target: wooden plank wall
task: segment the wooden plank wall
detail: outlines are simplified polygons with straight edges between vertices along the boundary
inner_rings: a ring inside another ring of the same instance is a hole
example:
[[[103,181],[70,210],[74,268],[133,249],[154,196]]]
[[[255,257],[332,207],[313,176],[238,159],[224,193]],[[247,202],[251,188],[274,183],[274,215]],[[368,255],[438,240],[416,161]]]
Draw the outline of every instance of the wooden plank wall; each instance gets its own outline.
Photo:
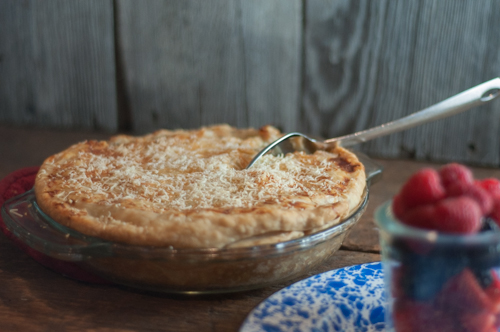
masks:
[[[500,4],[493,0],[471,0],[369,1],[307,1],[306,53],[305,86],[303,98],[305,131],[322,133],[327,138],[369,128],[404,116],[431,105],[484,81],[500,76]],[[456,161],[495,166],[499,166],[500,138],[500,100],[465,113],[367,143],[362,149],[371,155],[437,161]]]
[[[115,81],[114,50],[113,5],[112,0],[51,0],[47,1],[25,0],[0,0],[0,121],[12,124],[65,128],[81,128],[97,130],[115,131],[117,127],[116,88]]]
[[[132,129],[136,132],[146,132],[159,127],[178,127],[191,128],[206,124],[223,122],[238,126],[259,126],[269,123],[279,124],[288,130],[296,127],[300,105],[299,100],[301,64],[301,32],[302,27],[301,4],[300,0],[263,0],[253,1],[231,0],[224,1],[160,0],[148,1],[148,5],[134,0],[117,0],[117,19],[119,30],[119,52],[123,58],[123,67],[126,93],[130,107]]]
[[[194,127],[223,122],[238,126],[260,126],[269,122],[287,131],[298,130],[328,138],[371,127],[409,114],[477,84],[500,75],[500,8],[495,0],[414,0],[410,1],[330,0],[151,0],[144,2],[129,0],[5,0],[0,3],[0,123],[70,129],[77,128],[107,132],[128,131],[139,134],[162,128]],[[500,163],[500,100],[469,112],[364,144],[361,149],[374,156],[439,161],[455,161],[498,167]]]

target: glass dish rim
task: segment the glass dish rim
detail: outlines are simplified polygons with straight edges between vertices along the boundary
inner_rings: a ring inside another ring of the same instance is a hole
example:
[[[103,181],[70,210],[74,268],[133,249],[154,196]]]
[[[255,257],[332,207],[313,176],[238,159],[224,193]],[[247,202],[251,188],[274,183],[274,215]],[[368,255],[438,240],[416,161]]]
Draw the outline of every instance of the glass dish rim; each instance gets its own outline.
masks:
[[[392,212],[392,200],[388,200],[376,208],[374,215],[375,222],[379,229],[380,230],[392,236],[402,237],[411,239],[420,240],[437,244],[450,245],[455,245],[459,244],[466,245],[489,245],[496,244],[500,245],[500,232],[483,232],[472,234],[450,234],[442,233],[432,230],[421,229],[406,225],[398,221],[394,216]]]
[[[240,248],[183,248],[142,246],[132,245],[108,241],[99,238],[86,235],[62,225],[58,223],[48,216],[37,206],[33,189],[7,200],[2,207],[2,216],[12,219],[16,218],[6,211],[10,204],[23,198],[26,203],[32,203],[32,211],[63,236],[67,234],[86,243],[73,245],[65,244],[58,244],[51,242],[34,235],[23,229],[25,234],[21,236],[15,234],[17,238],[26,243],[22,237],[31,237],[30,241],[44,242],[44,248],[49,244],[56,253],[70,252],[74,255],[81,255],[80,260],[86,258],[109,257],[121,257],[130,258],[139,256],[141,258],[160,259],[187,257],[218,259],[224,260],[237,258],[241,259],[283,254],[311,248],[318,244],[328,240],[343,232],[354,224],[365,210],[369,200],[369,190],[368,185],[364,191],[362,200],[354,212],[339,223],[330,227],[302,237],[283,242]]]

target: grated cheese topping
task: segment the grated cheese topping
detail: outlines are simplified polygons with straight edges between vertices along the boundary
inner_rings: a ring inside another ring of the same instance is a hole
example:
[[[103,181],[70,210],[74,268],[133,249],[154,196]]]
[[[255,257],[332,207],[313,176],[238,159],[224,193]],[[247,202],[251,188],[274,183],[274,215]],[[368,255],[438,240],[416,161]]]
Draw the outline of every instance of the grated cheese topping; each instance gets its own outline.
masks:
[[[266,155],[248,171],[244,169],[253,156],[269,142],[259,137],[217,137],[209,130],[204,130],[202,134],[162,135],[153,134],[147,137],[105,142],[83,142],[74,147],[75,154],[71,156],[57,156],[48,162],[51,180],[58,184],[55,196],[70,204],[84,197],[100,204],[122,206],[133,204],[136,208],[152,210],[156,212],[210,209],[252,208],[268,204],[280,204],[289,208],[295,207],[297,203],[317,205],[333,204],[345,194],[349,178],[338,172],[338,154],[318,151],[313,155],[306,155],[300,152],[283,156]]]

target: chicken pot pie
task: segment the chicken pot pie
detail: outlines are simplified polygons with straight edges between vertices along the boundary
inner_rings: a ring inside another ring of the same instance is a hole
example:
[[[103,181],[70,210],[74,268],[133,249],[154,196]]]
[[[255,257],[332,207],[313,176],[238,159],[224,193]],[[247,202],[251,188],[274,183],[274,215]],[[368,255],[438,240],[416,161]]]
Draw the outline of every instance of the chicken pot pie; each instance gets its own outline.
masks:
[[[162,130],[140,137],[122,135],[114,136],[108,141],[88,141],[76,144],[44,161],[37,176],[34,188],[38,205],[47,214],[57,222],[84,234],[119,243],[148,246],[170,246],[176,248],[208,248],[241,247],[280,242],[303,236],[337,224],[351,214],[361,203],[366,184],[364,167],[354,154],[339,146],[329,151],[317,151],[311,155],[300,152],[279,156],[267,154],[247,171],[245,167],[259,150],[282,135],[275,127],[267,126],[260,129],[237,129],[224,124],[193,130]]]

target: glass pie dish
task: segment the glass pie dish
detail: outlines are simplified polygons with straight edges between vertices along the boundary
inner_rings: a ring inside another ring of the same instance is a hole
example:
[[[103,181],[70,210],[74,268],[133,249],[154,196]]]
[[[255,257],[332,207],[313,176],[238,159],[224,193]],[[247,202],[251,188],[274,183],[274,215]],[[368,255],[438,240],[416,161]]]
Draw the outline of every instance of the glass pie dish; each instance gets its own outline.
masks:
[[[365,167],[367,178],[367,184],[361,204],[353,214],[337,225],[303,237],[279,243],[240,248],[229,248],[177,249],[170,247],[157,247],[137,246],[111,242],[85,235],[55,222],[38,207],[33,190],[8,200],[2,208],[2,216],[6,226],[16,237],[32,248],[55,259],[77,263],[81,267],[111,282],[139,289],[171,293],[199,294],[233,292],[259,288],[296,278],[329,258],[338,250],[349,231],[357,222],[367,207],[370,186],[382,173],[381,167],[362,154],[356,153]]]

